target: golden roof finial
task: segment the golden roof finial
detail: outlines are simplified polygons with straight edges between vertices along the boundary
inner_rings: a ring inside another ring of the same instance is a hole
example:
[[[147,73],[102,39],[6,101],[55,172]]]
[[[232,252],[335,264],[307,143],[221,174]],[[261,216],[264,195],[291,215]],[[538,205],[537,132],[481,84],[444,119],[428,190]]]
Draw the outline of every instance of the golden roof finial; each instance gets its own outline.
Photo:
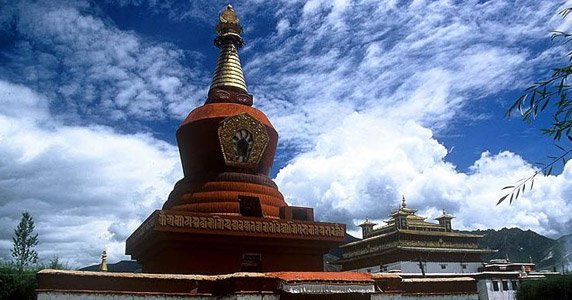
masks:
[[[242,33],[242,28],[240,24],[239,19],[230,3],[225,10],[220,14],[219,18],[219,22],[216,27],[216,30],[220,37],[221,36],[229,33],[233,33],[239,35]]]
[[[402,202],[401,206],[402,208],[406,208],[407,206],[406,200],[404,195],[402,195]]]
[[[104,250],[102,251],[100,267],[100,271],[105,272],[109,271],[108,270],[107,265],[107,257],[106,250]]]
[[[211,91],[220,89],[243,94],[248,94],[248,92],[241,65],[237,50],[245,44],[241,36],[242,30],[239,19],[231,5],[228,5],[224,11],[220,14],[218,23],[216,29],[218,35],[215,41],[215,45],[221,49],[213,77],[209,92],[209,98],[211,98]]]

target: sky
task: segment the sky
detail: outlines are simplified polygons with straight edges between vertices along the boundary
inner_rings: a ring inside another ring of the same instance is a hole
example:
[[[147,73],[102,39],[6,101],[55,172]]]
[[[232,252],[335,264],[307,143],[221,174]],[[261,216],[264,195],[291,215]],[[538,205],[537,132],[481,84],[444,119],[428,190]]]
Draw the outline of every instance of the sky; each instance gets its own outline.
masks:
[[[415,0],[249,1],[231,1],[244,27],[245,46],[239,52],[250,93],[254,96],[255,106],[267,114],[280,135],[272,176],[289,204],[314,207],[317,220],[346,223],[350,233],[359,235],[358,226],[366,217],[381,224],[405,195],[409,207],[419,209],[419,214],[432,220],[444,209],[455,217],[453,227],[462,230],[517,227],[555,238],[572,233],[572,162],[558,167],[552,176],[537,177],[533,188],[520,195],[516,201],[495,206],[505,187],[537,172],[536,162],[547,162],[559,150],[539,131],[550,124],[549,114],[528,125],[517,116],[507,119],[503,114],[529,84],[549,76],[551,67],[566,64],[569,46],[550,39],[552,30],[571,30],[572,19],[564,19],[556,12],[572,5],[572,1],[501,0],[491,1]],[[44,263],[56,257],[73,268],[98,263],[101,251],[106,248],[110,263],[124,259],[125,240],[153,210],[160,208],[182,173],[174,134],[180,123],[192,109],[204,103],[218,54],[213,42],[218,15],[229,2],[137,0],[107,1],[24,1],[0,0],[0,258],[9,261],[13,232],[24,210],[32,214],[40,241],[36,249]]]

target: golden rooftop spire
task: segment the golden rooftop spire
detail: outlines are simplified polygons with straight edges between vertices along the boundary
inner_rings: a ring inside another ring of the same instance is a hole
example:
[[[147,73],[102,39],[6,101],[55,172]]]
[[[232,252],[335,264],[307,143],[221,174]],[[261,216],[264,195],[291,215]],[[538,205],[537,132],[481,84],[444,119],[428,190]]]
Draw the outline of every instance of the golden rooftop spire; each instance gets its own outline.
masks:
[[[237,50],[243,46],[243,40],[241,36],[242,30],[238,18],[231,5],[228,5],[224,11],[220,14],[219,21],[216,27],[218,35],[215,41],[215,45],[221,49],[210,88],[209,93],[215,89],[219,89],[248,94],[248,92]]]
[[[106,250],[103,250],[101,257],[100,270],[100,271],[105,272],[109,271],[108,270],[107,263],[107,257]]]

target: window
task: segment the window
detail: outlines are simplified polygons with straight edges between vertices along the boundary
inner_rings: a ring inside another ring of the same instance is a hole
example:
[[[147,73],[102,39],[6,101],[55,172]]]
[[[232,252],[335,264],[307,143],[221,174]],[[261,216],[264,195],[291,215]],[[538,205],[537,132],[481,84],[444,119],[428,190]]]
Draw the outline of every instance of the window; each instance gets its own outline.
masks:
[[[508,285],[508,281],[502,281],[502,286],[504,291],[509,290]]]
[[[492,281],[492,286],[494,291],[499,291],[499,285],[497,281]]]
[[[440,264],[441,269],[446,269],[447,267],[447,265],[445,264]]]
[[[241,270],[243,272],[261,272],[262,270],[262,261],[261,254],[259,253],[243,253],[242,255]]]
[[[467,269],[467,264],[461,264],[462,269]]]
[[[311,221],[308,217],[308,213],[306,208],[297,207],[293,207],[292,210],[292,219],[296,220],[307,221]]]
[[[510,283],[512,283],[512,288],[513,290],[517,290],[518,288],[518,281],[514,280]]]
[[[239,195],[238,198],[240,210],[240,212],[242,216],[253,217],[263,217],[260,201],[258,197],[247,196]]]

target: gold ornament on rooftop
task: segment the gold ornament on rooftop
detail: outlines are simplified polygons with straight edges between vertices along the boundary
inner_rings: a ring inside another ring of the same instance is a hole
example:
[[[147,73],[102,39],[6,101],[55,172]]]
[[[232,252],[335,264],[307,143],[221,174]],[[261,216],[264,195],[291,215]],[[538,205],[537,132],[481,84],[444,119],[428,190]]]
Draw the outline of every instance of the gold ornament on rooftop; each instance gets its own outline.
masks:
[[[216,29],[218,35],[215,41],[215,45],[221,49],[210,88],[210,90],[223,89],[247,94],[248,92],[241,65],[238,53],[238,49],[243,46],[244,42],[241,36],[242,30],[239,20],[231,5],[228,5],[226,9],[221,14]]]

